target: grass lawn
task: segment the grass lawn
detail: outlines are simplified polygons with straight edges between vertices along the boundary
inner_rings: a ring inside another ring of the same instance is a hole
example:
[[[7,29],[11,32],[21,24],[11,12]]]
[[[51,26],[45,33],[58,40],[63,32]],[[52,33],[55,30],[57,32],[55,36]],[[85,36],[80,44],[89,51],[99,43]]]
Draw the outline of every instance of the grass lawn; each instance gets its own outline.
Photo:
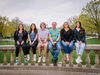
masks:
[[[100,39],[94,38],[93,39],[89,39],[87,40],[87,44],[100,44]],[[14,45],[14,41],[8,41],[10,40],[6,41],[8,40],[4,41],[0,41],[0,45]],[[91,64],[95,64],[94,63],[95,54],[94,51],[91,51],[90,54]],[[75,49],[74,51],[73,49],[72,56],[73,56],[74,64],[76,64],[75,59],[77,58],[76,53]],[[86,55],[85,50],[82,57],[83,62],[82,63],[82,64],[86,64],[85,59],[86,61]],[[6,53],[7,57],[8,60],[6,61],[10,62],[10,51],[9,51]],[[60,52],[58,59],[59,57],[59,63],[60,63],[62,59],[61,60],[62,56],[62,53]],[[1,50],[0,52],[0,59],[4,58],[3,57],[3,54]],[[22,50],[20,56],[21,54],[22,63],[24,61],[23,58],[23,53]],[[50,52],[50,63],[52,63],[51,58],[52,60],[52,56]],[[0,60],[0,63],[4,62],[2,61],[4,60]],[[30,52],[30,57],[32,55]],[[14,56],[15,58],[15,53]],[[100,59],[100,54],[99,57]],[[29,62],[31,62],[30,60]]]

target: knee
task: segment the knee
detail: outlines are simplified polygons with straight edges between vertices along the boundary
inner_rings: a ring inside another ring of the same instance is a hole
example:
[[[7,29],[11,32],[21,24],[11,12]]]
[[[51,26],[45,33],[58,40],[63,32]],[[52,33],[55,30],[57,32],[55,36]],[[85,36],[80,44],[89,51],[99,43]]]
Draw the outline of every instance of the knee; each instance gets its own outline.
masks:
[[[37,44],[39,45],[36,47],[40,48],[41,46],[41,44]]]
[[[80,48],[85,48],[85,44],[84,44],[80,46],[82,47]]]

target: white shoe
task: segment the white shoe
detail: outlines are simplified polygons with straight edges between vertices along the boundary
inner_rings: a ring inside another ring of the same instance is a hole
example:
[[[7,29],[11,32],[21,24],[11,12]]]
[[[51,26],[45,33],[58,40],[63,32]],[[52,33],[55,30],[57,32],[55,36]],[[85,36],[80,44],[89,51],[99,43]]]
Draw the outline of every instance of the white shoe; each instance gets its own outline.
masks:
[[[80,63],[82,62],[82,59],[79,59]]]
[[[27,56],[27,59],[29,62],[30,58],[29,53]]]
[[[76,61],[77,64],[81,63],[83,61],[79,58],[77,58]]]
[[[15,64],[17,65],[18,64],[18,60],[17,58]]]
[[[44,55],[43,60],[44,63],[46,61],[46,57]]]
[[[34,54],[34,57],[33,59],[36,63],[36,54]]]
[[[42,62],[41,61],[41,57],[38,58],[38,63]]]

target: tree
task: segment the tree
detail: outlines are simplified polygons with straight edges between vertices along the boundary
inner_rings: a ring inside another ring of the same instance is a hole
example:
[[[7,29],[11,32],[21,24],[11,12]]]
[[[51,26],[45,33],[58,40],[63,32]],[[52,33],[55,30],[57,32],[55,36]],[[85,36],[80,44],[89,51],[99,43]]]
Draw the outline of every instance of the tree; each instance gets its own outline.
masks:
[[[12,22],[16,27],[17,30],[18,25],[23,23],[18,17],[14,17],[16,18],[12,19]]]
[[[84,20],[88,19],[87,22],[87,27],[90,28],[98,33],[98,38],[100,38],[100,1],[98,0],[93,0],[88,3],[87,4],[82,10],[82,14],[85,14],[82,16],[81,14],[81,17],[84,17]]]

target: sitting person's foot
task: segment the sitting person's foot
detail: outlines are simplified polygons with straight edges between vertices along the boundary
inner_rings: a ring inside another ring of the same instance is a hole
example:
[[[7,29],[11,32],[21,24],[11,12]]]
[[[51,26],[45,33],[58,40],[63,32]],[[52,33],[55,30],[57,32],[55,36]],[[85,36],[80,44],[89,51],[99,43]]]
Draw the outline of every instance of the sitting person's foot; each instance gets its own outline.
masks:
[[[36,62],[36,55],[34,55],[33,61]]]
[[[39,64],[41,61],[41,56],[39,56],[38,61]]]
[[[25,56],[24,61],[26,63],[28,63],[28,60]]]
[[[29,53],[27,56],[27,59],[29,62],[30,58]]]
[[[76,61],[77,64],[81,63],[83,61],[79,58],[77,58]]]
[[[54,59],[53,62],[54,66],[57,66],[58,57],[55,61]]]
[[[44,63],[46,61],[46,57],[44,55],[43,60]]]
[[[18,64],[18,60],[17,58],[15,64]]]

